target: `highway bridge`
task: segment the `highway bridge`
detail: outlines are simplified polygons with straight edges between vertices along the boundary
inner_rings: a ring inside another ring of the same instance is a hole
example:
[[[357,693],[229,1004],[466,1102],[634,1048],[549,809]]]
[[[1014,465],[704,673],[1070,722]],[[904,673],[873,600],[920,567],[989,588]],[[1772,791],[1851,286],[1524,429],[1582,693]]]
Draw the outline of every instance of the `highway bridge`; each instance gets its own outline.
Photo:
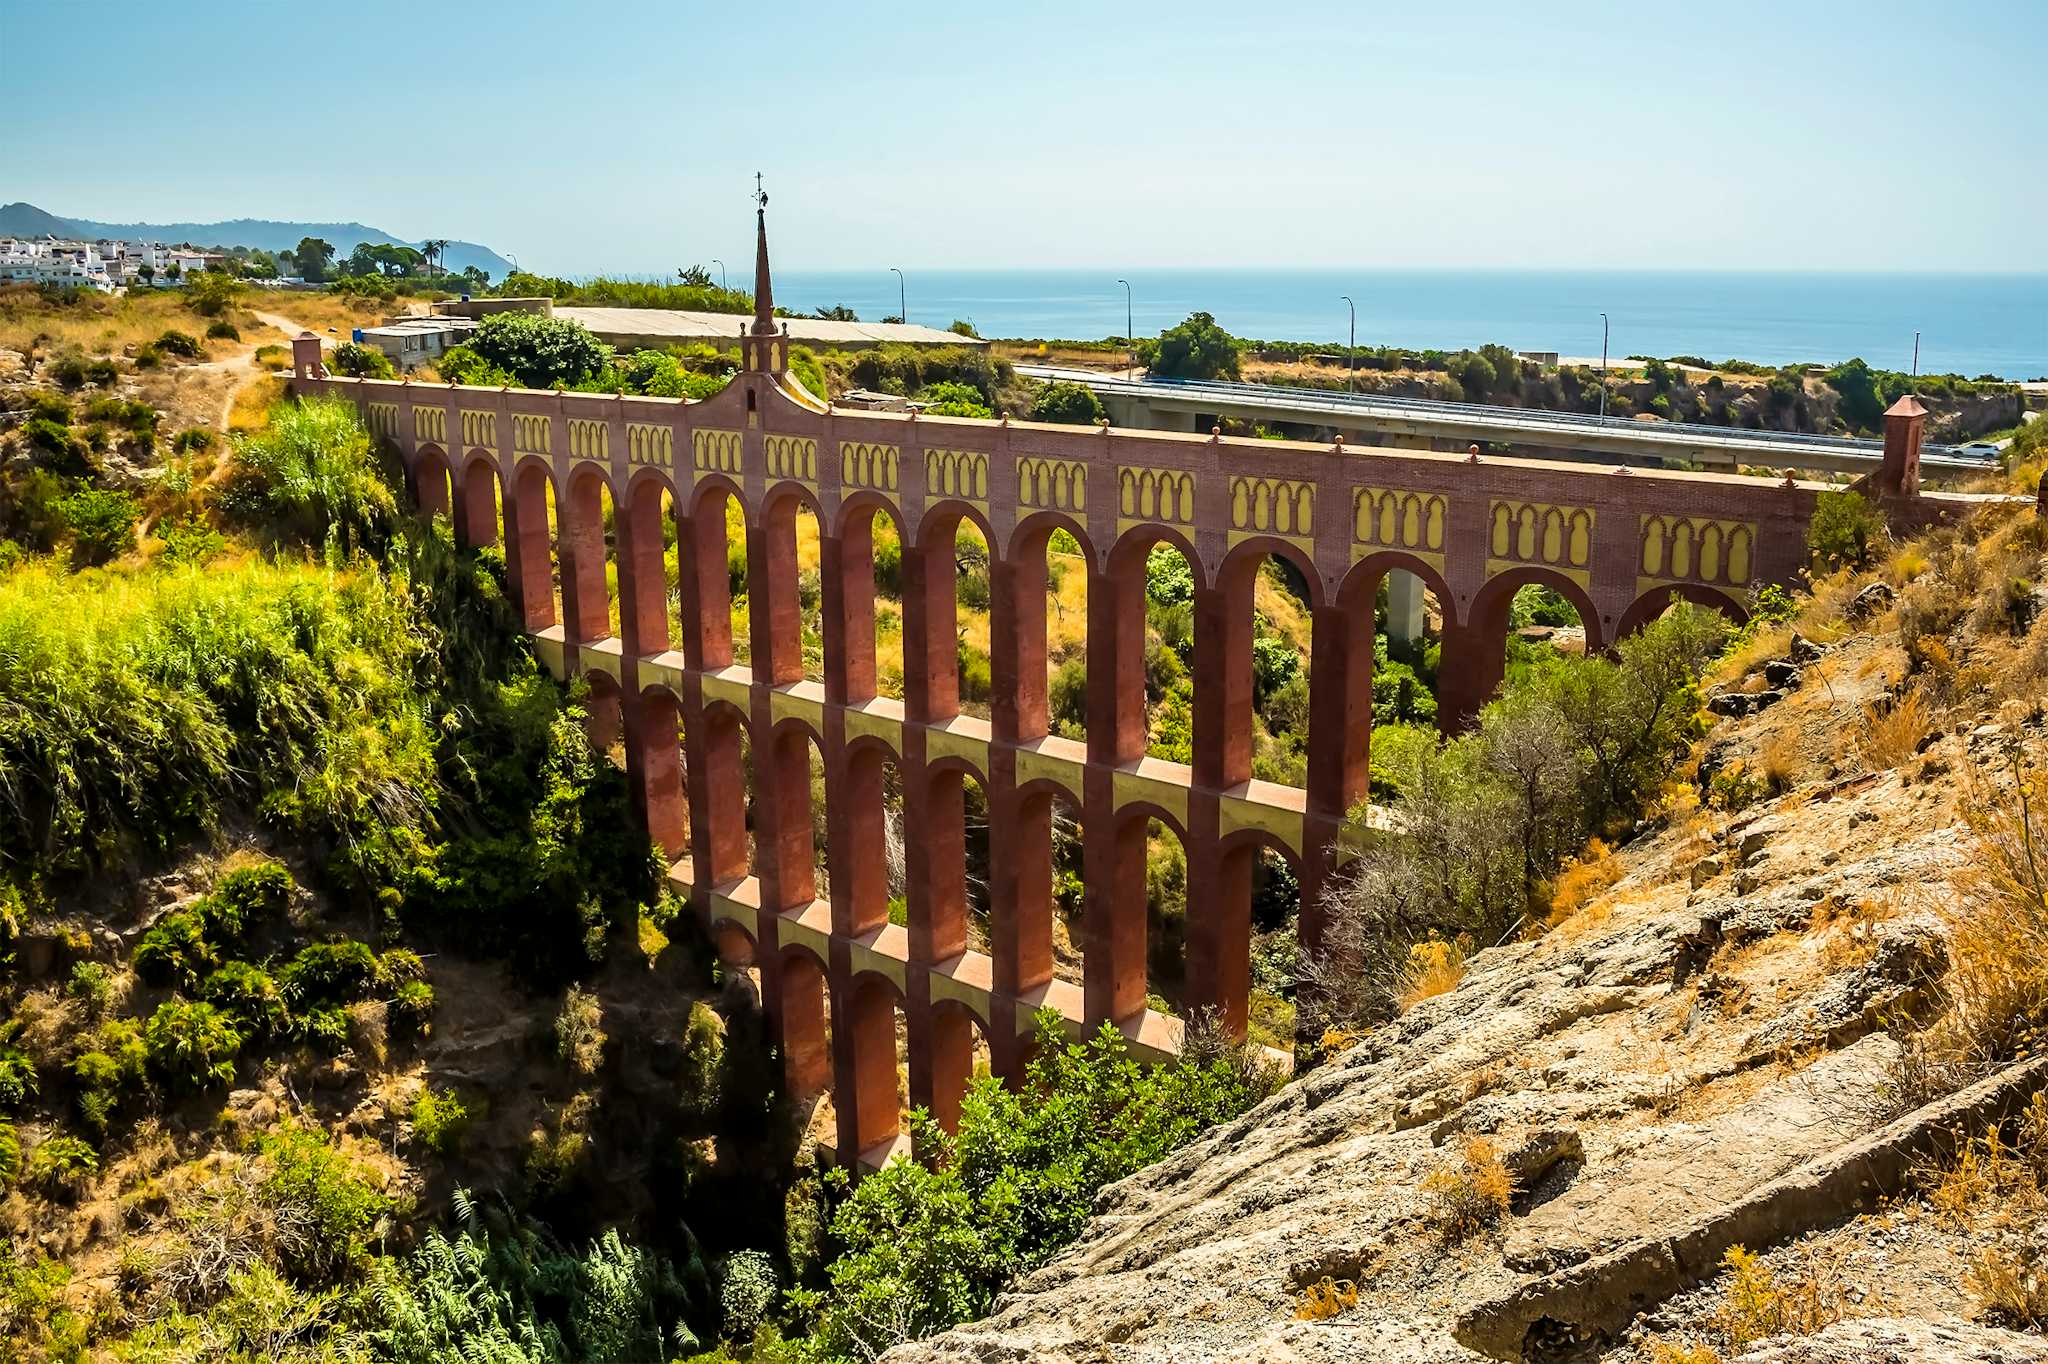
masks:
[[[1017,373],[1038,380],[1083,382],[1097,394],[1115,427],[1202,431],[1221,418],[1329,427],[1359,444],[1454,452],[1477,442],[1503,453],[1624,463],[1669,462],[1728,469],[1744,466],[1857,475],[1876,469],[1882,460],[1883,441],[1748,430],[1700,424],[1638,420],[1414,398],[1234,382],[1127,378],[1081,369],[1019,364]],[[1992,466],[1948,446],[1928,444],[1920,454],[1923,471],[1941,474],[1980,472]]]

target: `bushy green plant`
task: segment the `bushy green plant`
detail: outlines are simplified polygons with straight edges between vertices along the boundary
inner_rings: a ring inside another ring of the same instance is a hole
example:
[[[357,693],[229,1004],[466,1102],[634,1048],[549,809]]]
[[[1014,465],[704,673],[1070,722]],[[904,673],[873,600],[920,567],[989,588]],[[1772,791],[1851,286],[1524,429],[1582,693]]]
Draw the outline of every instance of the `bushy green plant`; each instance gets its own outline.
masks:
[[[165,914],[142,936],[133,957],[133,964],[139,976],[147,983],[188,991],[195,990],[200,981],[218,962],[216,950],[206,941],[203,918],[189,909]]]
[[[173,1000],[160,1005],[144,1029],[150,1068],[173,1088],[195,1090],[231,1083],[243,1039],[230,1016],[208,1003]]]
[[[396,377],[396,371],[392,361],[384,351],[374,346],[351,341],[339,343],[329,355],[326,362],[332,372],[348,377],[378,379],[390,379]]]
[[[0,1192],[9,1189],[20,1176],[22,1165],[22,1158],[17,1129],[12,1123],[0,1121]],[[0,1254],[5,1254],[6,1248],[0,1245]]]
[[[33,1059],[20,1049],[10,1046],[0,1047],[0,1109],[17,1112],[36,1098],[40,1089],[38,1073]]]
[[[925,412],[931,415],[990,419],[995,415],[980,391],[968,384],[948,380],[928,385],[919,397],[926,405]]]
[[[282,990],[270,973],[250,963],[230,960],[206,979],[203,991],[206,1000],[228,1014],[240,1032],[251,1039],[281,1033],[289,1024],[289,1010]]]
[[[399,512],[391,462],[374,448],[353,404],[333,398],[278,404],[263,432],[239,439],[235,448],[236,471],[225,497],[227,507],[303,543],[353,550],[382,551],[398,524]]]
[[[1206,312],[1196,312],[1179,324],[1162,332],[1157,341],[1148,344],[1150,373],[1157,377],[1203,380],[1238,379],[1240,372],[1239,343]]]
[[[81,1139],[65,1135],[53,1135],[40,1142],[30,1154],[24,1175],[25,1182],[53,1198],[74,1199],[99,1169],[99,1158],[93,1147]]]
[[[779,1289],[773,1259],[762,1251],[746,1250],[727,1255],[721,1264],[718,1274],[723,1336],[737,1342],[750,1342],[774,1301]]]
[[[413,1138],[426,1148],[444,1157],[455,1155],[470,1124],[470,1113],[458,1092],[451,1088],[437,1090],[425,1086],[414,1100],[410,1114]]]
[[[434,988],[424,980],[412,980],[401,984],[395,992],[391,1004],[391,1016],[406,1031],[423,1037],[430,1032],[432,1016],[436,1005]]]
[[[436,370],[444,382],[461,385],[492,387],[520,387],[517,375],[482,357],[473,347],[465,344],[449,348],[434,362]]]
[[[127,1096],[142,1087],[147,1063],[147,1049],[140,1026],[132,1020],[120,1019],[105,1022],[90,1039],[91,1046],[73,1059],[71,1070],[80,1115],[94,1131],[103,1131],[113,1113]]]
[[[146,343],[137,348],[132,359],[138,370],[155,370],[161,368],[163,363],[163,353],[157,345]]]
[[[1029,417],[1034,421],[1094,426],[1105,416],[1104,409],[1092,389],[1083,383],[1062,381],[1047,384],[1035,395]]]
[[[75,566],[86,567],[102,565],[134,548],[134,529],[143,509],[131,494],[114,490],[87,488],[72,494],[58,503],[58,512],[73,537],[73,558]]]
[[[345,1004],[360,998],[378,981],[377,956],[366,943],[345,939],[304,945],[278,975],[286,1002],[295,1010],[325,1005]]]
[[[111,1001],[114,982],[114,969],[106,963],[92,960],[74,962],[67,985],[67,993],[82,1004],[94,1015],[104,1011]]]
[[[281,914],[288,903],[294,885],[290,872],[282,863],[269,860],[233,869],[222,876],[209,893],[199,899],[193,906],[208,937],[225,944],[239,941],[252,926]]]
[[[1889,536],[1881,513],[1858,492],[1844,490],[1824,492],[1817,495],[1807,531],[1807,546],[1813,562],[1823,570],[1866,567]]]
[[[991,1076],[974,1080],[963,1099],[958,1134],[949,1137],[921,1112],[913,1116],[920,1149],[931,1151],[933,1161],[899,1160],[863,1180],[833,1217],[832,1232],[845,1251],[831,1266],[814,1343],[830,1357],[873,1358],[890,1345],[888,1322],[917,1339],[987,1312],[996,1291],[1073,1239],[1085,1222],[1097,1190],[1168,1154],[1206,1128],[1243,1112],[1277,1082],[1231,1051],[1205,1046],[1175,1061],[1149,1068],[1132,1059],[1122,1035],[1107,1024],[1085,1044],[1068,1041],[1055,1014],[1040,1014],[1032,1060],[1021,1088],[1013,1092]]]
[[[540,389],[581,384],[610,368],[612,351],[579,322],[522,312],[506,312],[483,317],[466,345],[484,360],[516,376],[521,386]]]
[[[20,1349],[20,1359],[82,1360],[87,1344],[86,1322],[65,1302],[65,1290],[72,1275],[67,1267],[38,1250],[18,1254],[10,1242],[0,1242],[0,1340]]]
[[[389,1209],[389,1202],[375,1190],[365,1169],[341,1151],[321,1130],[290,1123],[257,1139],[256,1151],[268,1167],[258,1192],[282,1231],[287,1228],[299,1234],[278,1238],[285,1269],[302,1282],[316,1285],[331,1282],[367,1261],[367,1237],[376,1220]]]
[[[187,333],[172,328],[162,333],[155,343],[157,349],[167,354],[174,355],[184,358],[198,358],[203,352],[201,341]]]
[[[239,330],[233,323],[223,319],[211,323],[206,330],[207,339],[239,341],[241,337]]]

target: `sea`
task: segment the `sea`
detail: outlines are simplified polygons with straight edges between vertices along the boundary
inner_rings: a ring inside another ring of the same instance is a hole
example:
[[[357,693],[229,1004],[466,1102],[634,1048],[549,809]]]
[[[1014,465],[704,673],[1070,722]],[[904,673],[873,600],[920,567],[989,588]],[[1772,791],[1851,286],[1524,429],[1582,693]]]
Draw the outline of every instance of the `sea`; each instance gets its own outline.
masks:
[[[2048,273],[2033,274],[1294,269],[1080,270],[905,270],[901,288],[910,321],[940,327],[964,319],[985,337],[1091,339],[1125,335],[1127,279],[1132,330],[1151,335],[1205,310],[1235,336],[1344,344],[1350,333],[1353,300],[1358,344],[1453,349],[1489,343],[1588,359],[1601,355],[1603,311],[1611,356],[1694,356],[1775,364],[1833,364],[1856,356],[1879,368],[1910,371],[1918,335],[1920,372],[2030,380],[2048,378]],[[802,312],[843,304],[870,322],[898,312],[899,279],[885,270],[823,272],[777,271],[776,303]]]

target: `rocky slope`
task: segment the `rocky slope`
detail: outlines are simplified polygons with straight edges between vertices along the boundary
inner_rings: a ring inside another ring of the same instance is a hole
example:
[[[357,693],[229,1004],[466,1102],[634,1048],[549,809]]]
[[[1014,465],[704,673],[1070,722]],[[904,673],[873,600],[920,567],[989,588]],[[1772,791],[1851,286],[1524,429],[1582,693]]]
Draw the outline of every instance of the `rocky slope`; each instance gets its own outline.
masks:
[[[2039,703],[2007,705],[2005,726],[1983,722],[2000,698],[1987,692],[1893,769],[1858,758],[1862,706],[1902,678],[1906,661],[1891,638],[1864,634],[1817,654],[1767,712],[1721,722],[1709,754],[1720,765],[1769,749],[1791,790],[1732,816],[1698,812],[1641,835],[1616,855],[1618,880],[1545,936],[1477,954],[1456,990],[1422,1002],[1239,1120],[1103,1194],[1084,1238],[1020,1283],[987,1319],[890,1353],[892,1364],[974,1360],[1261,1361],[1694,1360],[1676,1351],[1719,1310],[1721,1254],[1737,1244],[1850,1265],[1836,1315],[1900,1314],[1898,1323],[1863,1321],[1738,1357],[1759,1361],[2042,1359],[2039,1341],[1986,1326],[1929,1326],[1922,1318],[1973,1315],[1965,1280],[1972,1230],[1914,1215],[1913,1171],[1938,1154],[1947,1133],[2007,1114],[2041,1083],[2042,1064],[2028,1061],[1921,1111],[1900,1099],[1898,1025],[1924,1011],[1948,960],[1938,909],[1969,846],[1955,773],[2019,736],[2040,737]],[[1448,1200],[1496,1157],[1513,1188],[1509,1213],[1490,1225],[1458,1227]]]

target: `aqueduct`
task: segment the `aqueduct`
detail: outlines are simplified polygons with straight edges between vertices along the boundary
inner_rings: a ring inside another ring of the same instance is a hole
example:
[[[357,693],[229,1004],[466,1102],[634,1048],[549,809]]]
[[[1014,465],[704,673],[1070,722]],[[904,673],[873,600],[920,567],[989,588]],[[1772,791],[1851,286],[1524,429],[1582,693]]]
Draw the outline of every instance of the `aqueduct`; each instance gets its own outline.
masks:
[[[672,877],[736,956],[752,957],[795,1091],[834,1090],[841,1158],[880,1161],[900,1142],[895,1014],[905,1019],[910,1100],[953,1122],[980,1031],[997,1074],[1016,1075],[1036,1009],[1051,1006],[1076,1029],[1113,1021],[1143,1055],[1174,1051],[1181,1025],[1147,1007],[1144,830],[1156,818],[1181,838],[1187,858],[1186,1001],[1245,1028],[1253,861],[1269,848],[1293,863],[1301,886],[1300,932],[1309,945],[1346,811],[1367,793],[1376,587],[1391,568],[1417,574],[1435,594],[1441,618],[1440,720],[1468,724],[1503,676],[1508,603],[1523,584],[1549,584],[1576,605],[1591,648],[1605,647],[1679,597],[1741,615],[1752,587],[1795,578],[1819,485],[1724,475],[834,409],[788,378],[788,339],[775,324],[764,225],[759,229],[755,316],[736,320],[742,372],[708,401],[346,379],[326,375],[315,337],[294,342],[295,391],[346,397],[401,454],[423,509],[450,515],[466,544],[502,543],[513,596],[549,667],[616,699],[630,783],[650,834],[674,862]],[[1308,765],[1301,788],[1252,779],[1252,595],[1258,564],[1270,554],[1298,569],[1311,608]],[[1146,756],[1145,557],[1159,543],[1184,551],[1195,572],[1192,765]],[[1055,736],[1048,720],[1046,552],[1055,531],[1077,543],[1087,568],[1085,742]],[[989,548],[991,701],[987,720],[963,714],[958,683],[956,528],[975,527]],[[1055,800],[1080,812],[1083,984],[1055,977],[1048,849]],[[878,694],[871,526],[880,514],[901,532],[903,700]],[[988,800],[987,951],[969,950],[962,787],[971,779]],[[819,526],[823,682],[804,678],[794,524],[803,509]],[[895,766],[906,828],[905,924],[890,923],[881,866],[883,765]],[[1878,492],[1915,498],[1921,414],[1894,410]],[[736,663],[727,542],[729,500],[744,515],[748,664]],[[813,873],[810,747],[822,753],[828,895]],[[680,638],[671,638],[666,576],[678,581]]]

